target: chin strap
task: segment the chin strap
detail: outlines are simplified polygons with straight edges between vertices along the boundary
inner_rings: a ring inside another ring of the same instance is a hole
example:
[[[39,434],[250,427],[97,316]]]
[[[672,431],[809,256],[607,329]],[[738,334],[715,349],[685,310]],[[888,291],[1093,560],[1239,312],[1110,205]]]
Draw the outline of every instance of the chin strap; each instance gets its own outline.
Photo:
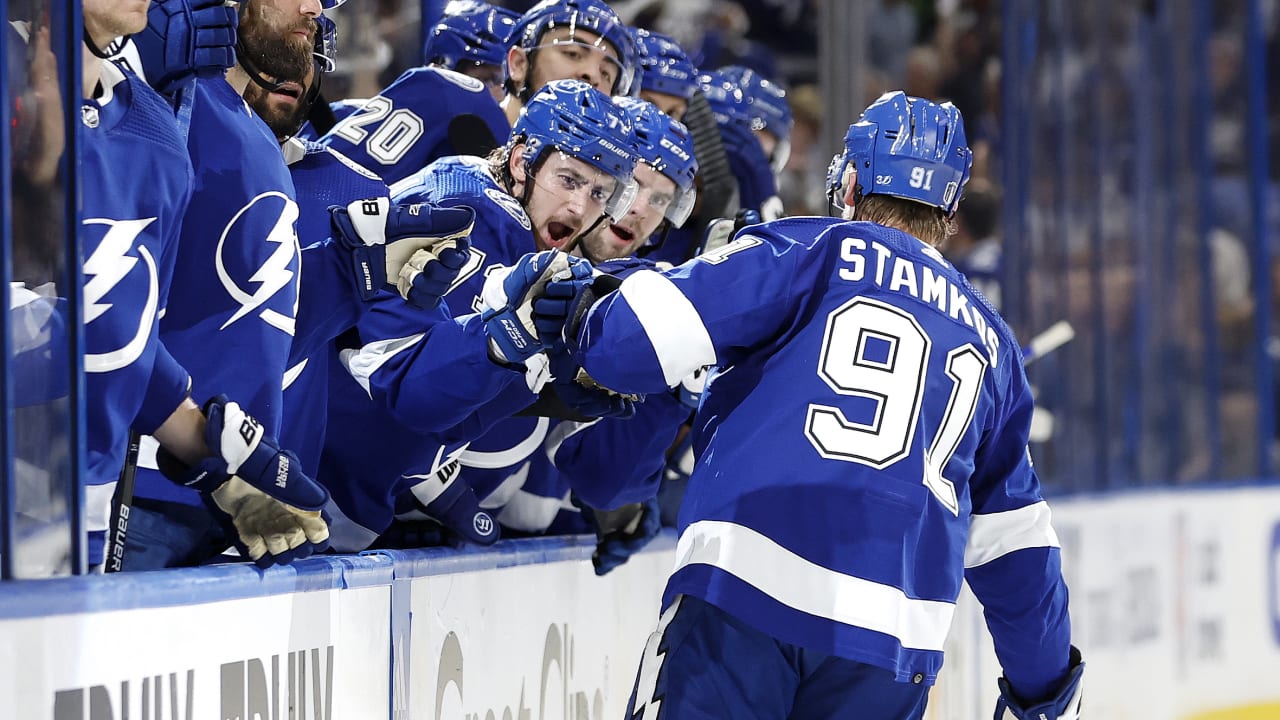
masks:
[[[91,38],[87,30],[82,29],[82,38],[83,42],[93,55],[102,59],[110,59],[121,51],[128,40],[129,36],[123,36],[114,40],[105,48],[100,48]]]
[[[250,54],[244,43],[242,38],[237,38],[236,49],[237,62],[253,82],[269,92],[275,92],[283,88],[283,83],[277,83],[267,80],[250,58]]]
[[[592,256],[588,249],[586,244],[580,243],[581,239],[589,235],[596,230],[599,225],[608,218],[608,215],[602,214],[587,228],[568,241],[561,249],[565,252],[570,252],[576,247],[579,251],[582,257],[594,265],[611,258],[597,258]]]

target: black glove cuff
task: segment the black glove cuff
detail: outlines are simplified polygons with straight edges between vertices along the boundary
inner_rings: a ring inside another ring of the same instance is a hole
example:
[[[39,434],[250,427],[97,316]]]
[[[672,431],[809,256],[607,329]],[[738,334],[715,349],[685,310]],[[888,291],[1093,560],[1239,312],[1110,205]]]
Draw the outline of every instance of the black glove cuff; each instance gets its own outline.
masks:
[[[576,298],[575,303],[564,329],[564,337],[570,352],[577,352],[577,340],[583,319],[593,305],[602,297],[618,289],[623,281],[613,275],[603,274],[594,277],[590,284],[586,285]]]

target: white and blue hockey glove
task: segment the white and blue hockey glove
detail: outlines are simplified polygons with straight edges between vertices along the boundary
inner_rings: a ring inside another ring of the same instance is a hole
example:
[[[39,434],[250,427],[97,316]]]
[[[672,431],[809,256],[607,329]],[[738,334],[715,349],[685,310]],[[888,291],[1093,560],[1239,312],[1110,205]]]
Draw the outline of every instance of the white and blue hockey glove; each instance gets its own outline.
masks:
[[[397,205],[384,198],[373,198],[330,207],[334,240],[352,252],[356,286],[362,299],[369,300],[388,283],[394,284],[402,297],[415,307],[429,309],[437,307],[470,257],[469,237],[474,225],[475,213],[470,207],[461,206],[444,208],[426,204]]]
[[[1000,692],[993,720],[1078,720],[1081,716],[1083,663],[1080,651],[1073,645],[1070,649],[1069,669],[1066,679],[1054,697],[1034,705],[1026,706],[1015,694],[1007,679],[1001,676],[998,681]]]
[[[224,396],[219,395],[208,401],[203,410],[206,416],[205,441],[214,455],[189,468],[161,447],[157,455],[159,468],[170,479],[200,492],[212,506],[229,517],[241,550],[260,567],[288,563],[328,548],[329,531],[322,509],[329,499],[329,492],[301,472],[299,460],[267,436],[261,424]]]
[[[453,535],[467,542],[485,546],[494,544],[501,536],[498,525],[492,516],[480,507],[479,501],[470,485],[462,478],[460,464],[455,460],[434,473],[425,477],[396,499],[396,520],[402,522],[419,522],[429,520],[438,523]]]
[[[228,6],[221,0],[153,0],[149,8],[147,28],[132,37],[142,63],[142,73],[149,84],[162,94],[173,95],[189,77],[220,76],[236,63],[235,47],[236,43],[237,16],[235,8]]]
[[[523,365],[545,349],[540,337],[556,335],[566,322],[563,303],[542,304],[535,310],[535,301],[541,298],[552,281],[576,294],[577,288],[590,280],[593,270],[587,261],[558,251],[545,251],[523,256],[514,266],[492,273],[487,277],[482,293],[482,299],[487,308],[483,313],[486,334],[489,339],[491,356],[499,363]]]
[[[656,497],[643,503],[630,504],[612,511],[592,510],[597,528],[597,547],[591,558],[596,575],[603,576],[627,561],[629,557],[642,549],[661,532],[660,509]]]

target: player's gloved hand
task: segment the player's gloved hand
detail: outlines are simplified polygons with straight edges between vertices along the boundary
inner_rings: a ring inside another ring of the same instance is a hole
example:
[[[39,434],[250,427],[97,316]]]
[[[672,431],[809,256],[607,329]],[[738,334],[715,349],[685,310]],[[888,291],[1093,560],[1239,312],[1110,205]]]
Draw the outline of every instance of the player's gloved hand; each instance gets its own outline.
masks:
[[[738,211],[734,218],[718,218],[709,223],[696,254],[700,255],[717,250],[730,242],[735,235],[746,226],[761,223],[760,213],[752,209],[744,208]]]
[[[582,415],[593,418],[613,418],[626,419],[635,416],[637,403],[642,402],[642,397],[617,393],[598,384],[575,363],[568,351],[562,345],[557,352],[549,353],[549,368],[552,375],[551,386],[559,399],[566,405]]]
[[[153,0],[150,5],[147,28],[131,37],[142,63],[142,71],[148,83],[162,94],[172,95],[187,78],[220,76],[236,63],[235,47],[236,43],[237,15],[235,8],[228,6],[221,0]]]
[[[498,362],[506,364],[524,364],[544,349],[540,336],[552,337],[559,334],[565,323],[565,305],[559,302],[542,303],[535,313],[535,301],[541,298],[554,278],[561,294],[576,293],[577,288],[589,281],[592,275],[591,265],[585,260],[557,251],[544,251],[523,256],[512,268],[489,274],[482,291],[482,298],[487,308],[483,314],[486,335],[489,339],[491,356]]]
[[[214,454],[190,468],[161,447],[157,457],[159,468],[170,479],[197,490],[215,507],[229,517],[244,552],[261,567],[292,562],[328,548],[329,530],[321,509],[329,500],[329,492],[301,472],[299,460],[267,436],[261,424],[224,396],[219,395],[209,400],[202,409],[206,415],[205,442]]]
[[[350,202],[347,206],[329,206],[334,240],[351,251],[357,288],[362,298],[369,301],[386,283],[394,284],[402,297],[415,306],[427,309],[437,306],[469,258],[469,236],[474,225],[474,210],[464,206],[444,208],[428,204],[394,205],[385,197]]]
[[[593,277],[585,283],[576,279],[566,280],[552,279],[543,289],[540,296],[534,302],[535,317],[539,318],[538,328],[541,341],[549,354],[558,352],[561,347],[567,347],[572,353],[576,348],[577,335],[582,319],[595,301],[619,287],[623,279],[640,270],[657,270],[658,266],[654,261],[633,256],[602,261],[596,265]]]
[[[499,526],[489,513],[480,508],[479,501],[470,485],[461,478],[460,464],[455,460],[434,473],[423,476],[404,476],[420,481],[398,497],[396,503],[396,519],[402,521],[433,520],[466,541],[484,546],[491,545],[500,538]]]
[[[765,221],[781,218],[783,210],[778,195],[776,181],[769,162],[758,140],[750,128],[737,123],[727,123],[720,126],[721,134],[728,157],[731,170],[738,184],[740,207],[758,210]]]
[[[657,536],[661,531],[660,511],[656,497],[643,503],[630,504],[613,511],[593,510],[597,529],[597,547],[591,558],[597,576],[604,575],[627,561],[631,555],[639,551]]]
[[[1084,667],[1080,651],[1074,645],[1070,649],[1069,671],[1066,678],[1054,697],[1032,705],[1025,705],[1014,693],[1007,679],[1002,676],[998,681],[1000,692],[993,720],[1079,720],[1082,700],[1082,678]]]

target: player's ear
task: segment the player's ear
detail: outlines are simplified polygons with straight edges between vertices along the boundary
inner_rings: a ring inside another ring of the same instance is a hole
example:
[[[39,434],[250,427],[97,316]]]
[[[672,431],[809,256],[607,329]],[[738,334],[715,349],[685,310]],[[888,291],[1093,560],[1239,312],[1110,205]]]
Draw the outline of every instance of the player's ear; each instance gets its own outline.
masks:
[[[526,77],[528,70],[528,56],[525,50],[519,47],[513,47],[508,50],[507,62],[508,72],[508,78],[512,86],[518,91],[525,85]]]
[[[524,142],[516,144],[512,147],[507,159],[508,166],[508,170],[514,183],[523,183],[527,181],[526,166],[524,158],[526,150],[526,146]]]
[[[853,209],[855,198],[855,191],[857,184],[857,169],[851,166],[845,176],[844,187],[844,195],[842,199],[843,204],[846,208]]]

